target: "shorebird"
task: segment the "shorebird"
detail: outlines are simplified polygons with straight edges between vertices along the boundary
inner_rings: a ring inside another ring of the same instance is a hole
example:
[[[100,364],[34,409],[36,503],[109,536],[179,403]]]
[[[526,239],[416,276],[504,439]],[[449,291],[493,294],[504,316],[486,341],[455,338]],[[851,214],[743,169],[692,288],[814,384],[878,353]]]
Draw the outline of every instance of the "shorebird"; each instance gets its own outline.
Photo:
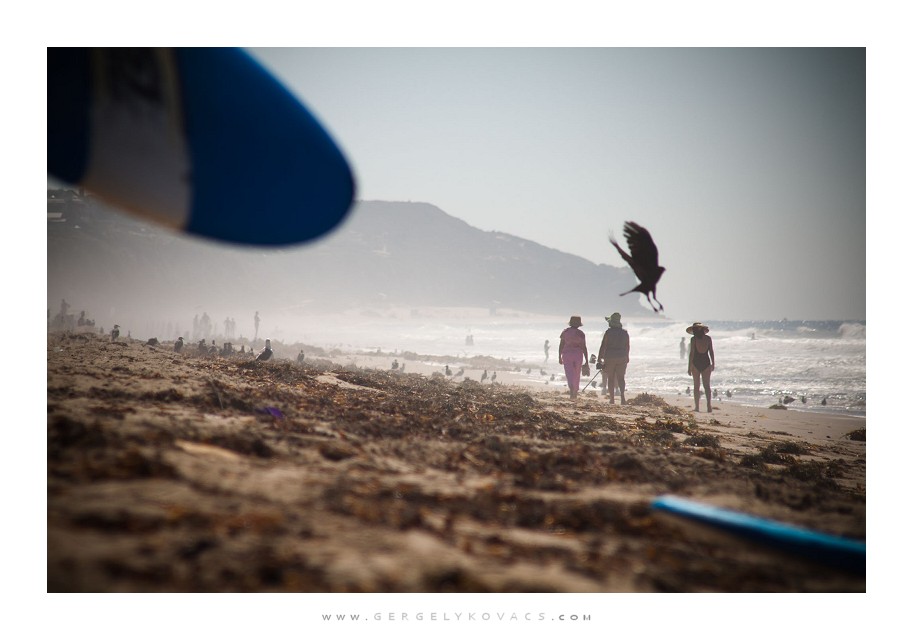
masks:
[[[480,381],[483,382],[488,378],[488,373],[486,368],[483,373]]]
[[[174,346],[174,351],[177,352],[181,352],[184,346],[183,337],[179,337],[175,343]]]
[[[644,294],[654,312],[658,312],[664,309],[663,305],[656,299],[655,292],[657,283],[666,269],[658,264],[658,251],[649,232],[644,228],[634,222],[626,221],[623,231],[630,251],[630,255],[624,251],[611,235],[610,240],[626,263],[630,266],[639,281],[638,285],[629,291],[619,294],[624,295],[637,291]],[[654,306],[653,301],[657,302],[658,308]]]
[[[497,378],[497,372],[493,372],[491,378],[491,382],[494,383]]]
[[[273,353],[271,346],[270,340],[266,339],[264,348],[258,355],[256,359],[258,361],[268,361],[272,357]]]

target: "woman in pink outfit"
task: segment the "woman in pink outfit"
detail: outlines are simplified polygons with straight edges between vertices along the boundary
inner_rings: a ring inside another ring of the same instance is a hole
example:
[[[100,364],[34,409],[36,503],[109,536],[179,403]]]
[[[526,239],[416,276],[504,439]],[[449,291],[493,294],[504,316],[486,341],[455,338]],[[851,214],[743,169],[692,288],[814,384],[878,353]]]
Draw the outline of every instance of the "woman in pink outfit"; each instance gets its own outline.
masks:
[[[558,362],[564,366],[571,399],[576,398],[579,390],[581,372],[583,364],[589,359],[585,335],[580,329],[582,322],[580,316],[572,316],[569,321],[569,327],[563,330],[560,336],[558,355]]]

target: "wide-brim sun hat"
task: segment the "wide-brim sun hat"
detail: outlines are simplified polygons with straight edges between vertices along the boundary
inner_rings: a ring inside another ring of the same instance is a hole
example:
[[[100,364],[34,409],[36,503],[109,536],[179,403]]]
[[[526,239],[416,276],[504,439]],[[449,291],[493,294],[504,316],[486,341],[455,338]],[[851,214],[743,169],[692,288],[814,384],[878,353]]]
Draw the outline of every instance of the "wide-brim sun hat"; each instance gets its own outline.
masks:
[[[579,327],[583,325],[582,321],[580,316],[571,316],[569,322],[568,321],[569,326],[575,327]]]
[[[615,312],[610,316],[606,316],[605,319],[610,325],[616,325],[620,326],[621,322],[621,313]]]
[[[700,322],[695,322],[690,326],[685,329],[688,334],[694,334],[695,330],[699,330],[704,333],[709,332],[709,327],[705,325]]]

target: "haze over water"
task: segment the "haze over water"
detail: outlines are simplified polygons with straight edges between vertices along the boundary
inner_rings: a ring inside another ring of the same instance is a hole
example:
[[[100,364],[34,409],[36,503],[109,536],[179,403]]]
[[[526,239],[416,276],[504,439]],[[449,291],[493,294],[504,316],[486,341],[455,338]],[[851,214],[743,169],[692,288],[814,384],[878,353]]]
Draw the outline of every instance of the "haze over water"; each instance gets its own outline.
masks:
[[[787,396],[795,398],[789,409],[866,415],[866,325],[859,321],[709,321],[717,362],[710,383],[720,393],[719,401],[769,408]],[[568,318],[505,312],[490,316],[481,311],[475,314],[437,310],[432,313],[400,311],[366,312],[338,317],[283,319],[276,336],[288,344],[298,341],[328,349],[338,348],[346,352],[397,354],[408,352],[428,356],[452,356],[468,360],[474,356],[489,356],[529,365],[520,370],[525,380],[563,387],[563,367],[557,364],[558,337]],[[680,358],[680,341],[684,336],[686,348],[690,337],[684,330],[688,323],[639,318],[623,322],[631,337],[631,353],[626,378],[629,397],[642,392],[663,395],[684,395],[693,382],[687,371],[687,356]],[[597,352],[606,323],[603,318],[583,317],[589,353]],[[545,363],[544,340],[550,340],[549,361]],[[472,335],[471,346],[465,339]]]

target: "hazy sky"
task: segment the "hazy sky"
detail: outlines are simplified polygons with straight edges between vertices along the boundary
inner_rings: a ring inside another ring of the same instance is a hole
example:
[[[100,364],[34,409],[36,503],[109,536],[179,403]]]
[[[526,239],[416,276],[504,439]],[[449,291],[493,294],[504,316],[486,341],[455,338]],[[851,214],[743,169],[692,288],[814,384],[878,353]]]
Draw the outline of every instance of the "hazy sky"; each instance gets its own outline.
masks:
[[[866,253],[866,49],[704,48],[260,48],[248,50],[309,106],[340,144],[356,171],[359,199],[427,201],[478,228],[507,232],[600,263],[625,266],[607,239],[612,230],[620,240],[623,221],[632,219],[651,230],[666,271],[656,293],[670,317],[685,321],[704,319],[865,319]],[[617,291],[593,291],[610,301]]]

